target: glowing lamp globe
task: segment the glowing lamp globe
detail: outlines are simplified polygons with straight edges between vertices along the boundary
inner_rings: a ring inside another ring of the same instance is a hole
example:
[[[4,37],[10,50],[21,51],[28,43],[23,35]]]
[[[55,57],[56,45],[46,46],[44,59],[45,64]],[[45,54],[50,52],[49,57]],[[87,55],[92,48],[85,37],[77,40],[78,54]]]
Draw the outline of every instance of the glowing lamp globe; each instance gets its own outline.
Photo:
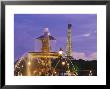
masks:
[[[63,53],[63,51],[59,51],[59,54],[62,55]]]
[[[62,65],[65,65],[65,62],[62,62]]]
[[[28,65],[31,65],[31,62],[28,62]]]

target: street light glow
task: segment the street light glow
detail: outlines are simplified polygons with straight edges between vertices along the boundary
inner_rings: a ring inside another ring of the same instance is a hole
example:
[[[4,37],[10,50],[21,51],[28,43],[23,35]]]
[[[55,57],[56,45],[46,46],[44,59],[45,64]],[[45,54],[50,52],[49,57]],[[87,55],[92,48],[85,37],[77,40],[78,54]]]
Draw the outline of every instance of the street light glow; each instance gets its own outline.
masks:
[[[62,62],[62,65],[65,65],[65,62]]]
[[[66,64],[69,66],[69,63]]]
[[[31,65],[31,62],[28,62],[28,65]]]
[[[59,51],[59,54],[62,55],[63,53],[63,51]]]

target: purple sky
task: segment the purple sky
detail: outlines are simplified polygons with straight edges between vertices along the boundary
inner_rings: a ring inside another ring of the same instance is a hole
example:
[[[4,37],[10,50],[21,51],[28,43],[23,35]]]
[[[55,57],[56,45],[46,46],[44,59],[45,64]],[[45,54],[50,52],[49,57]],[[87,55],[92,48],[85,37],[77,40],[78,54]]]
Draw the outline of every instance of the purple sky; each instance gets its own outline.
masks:
[[[90,60],[95,59],[96,59],[97,45],[97,15],[95,14],[15,14],[14,17],[14,56],[15,60],[16,60],[25,53],[29,51],[33,51],[37,50],[38,52],[40,44],[40,43],[37,42],[39,41],[35,41],[35,37],[36,38],[43,34],[43,29],[46,27],[48,27],[50,34],[56,38],[56,41],[52,42],[52,51],[58,51],[60,47],[61,48],[65,51],[66,45],[67,27],[68,23],[71,23],[72,25],[72,39],[73,51],[73,55],[76,59],[81,58]]]

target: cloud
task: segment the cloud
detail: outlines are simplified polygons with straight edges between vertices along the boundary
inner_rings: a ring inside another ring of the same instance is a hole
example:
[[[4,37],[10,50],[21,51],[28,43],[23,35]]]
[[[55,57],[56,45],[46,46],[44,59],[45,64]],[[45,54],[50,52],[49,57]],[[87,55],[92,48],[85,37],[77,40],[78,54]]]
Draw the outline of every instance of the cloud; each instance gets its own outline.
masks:
[[[83,34],[75,36],[73,37],[76,38],[87,37],[91,36],[91,33],[87,33]]]
[[[88,37],[92,34],[88,33],[86,34],[81,35],[84,37]]]
[[[86,57],[85,53],[81,52],[73,52],[73,57],[76,59],[85,59]]]
[[[96,60],[97,58],[97,53],[95,52],[90,55],[89,56],[89,60]]]
[[[73,56],[76,60],[80,59],[87,60],[97,60],[97,54],[98,53],[94,52],[89,55],[84,54],[86,53],[80,52],[73,52]]]

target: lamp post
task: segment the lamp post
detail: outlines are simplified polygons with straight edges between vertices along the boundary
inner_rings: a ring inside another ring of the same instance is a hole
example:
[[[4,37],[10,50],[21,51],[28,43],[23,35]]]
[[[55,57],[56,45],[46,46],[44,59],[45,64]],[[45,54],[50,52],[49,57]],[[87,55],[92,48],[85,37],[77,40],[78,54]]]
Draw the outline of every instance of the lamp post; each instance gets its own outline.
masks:
[[[61,64],[62,64],[62,72],[64,76],[64,67],[66,64],[65,60],[64,62],[63,60]]]

